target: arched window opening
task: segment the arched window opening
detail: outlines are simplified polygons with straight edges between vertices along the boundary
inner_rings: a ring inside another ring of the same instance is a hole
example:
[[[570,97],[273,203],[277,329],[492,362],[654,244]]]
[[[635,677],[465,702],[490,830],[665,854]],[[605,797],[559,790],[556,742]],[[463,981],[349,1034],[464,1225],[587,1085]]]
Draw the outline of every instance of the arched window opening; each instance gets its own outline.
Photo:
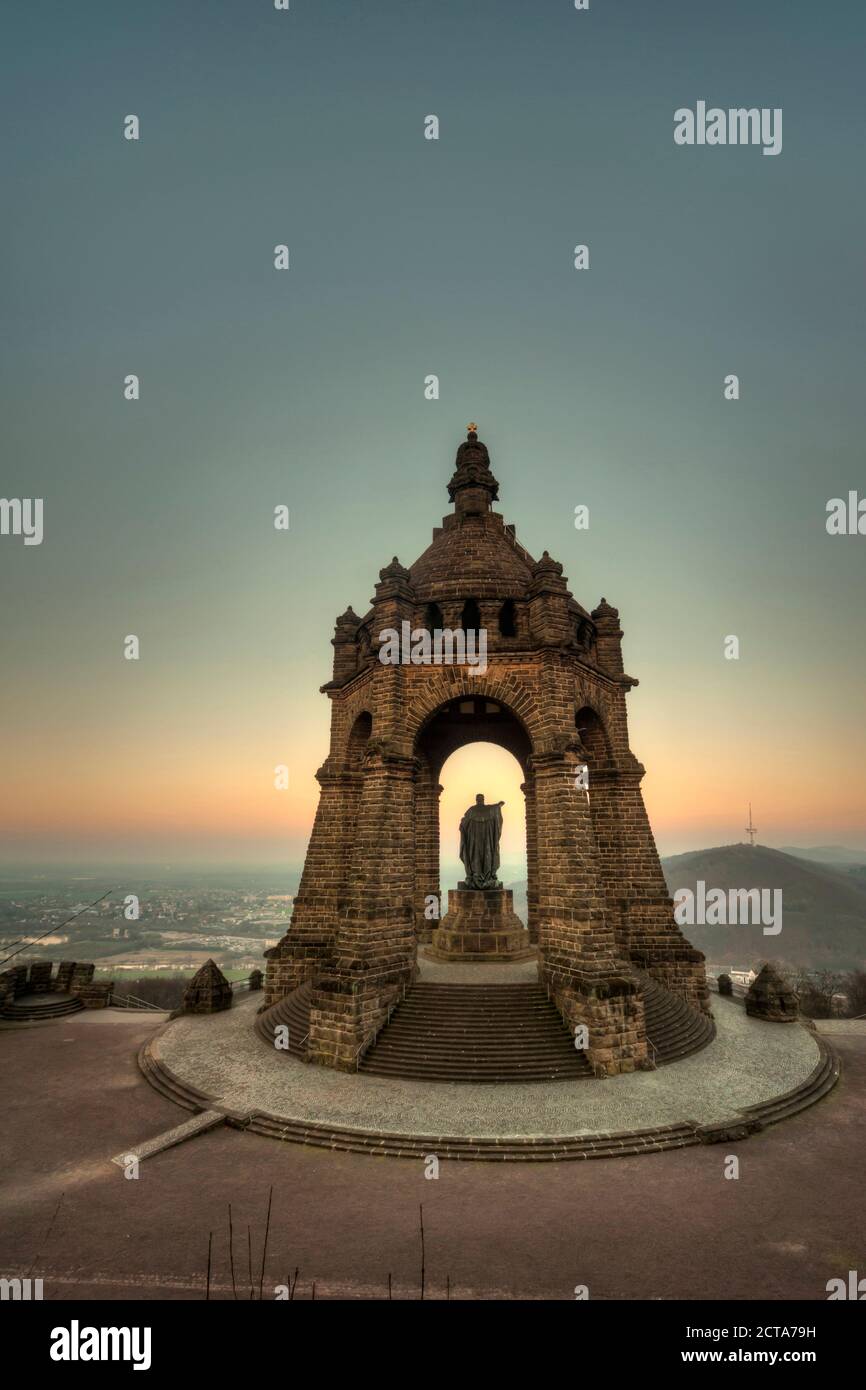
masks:
[[[464,631],[478,631],[481,627],[481,619],[480,610],[477,602],[474,598],[470,598],[465,601],[461,617],[461,625]]]
[[[351,730],[348,743],[348,763],[354,767],[359,767],[363,760],[366,747],[372,732],[372,717],[369,712],[364,711],[358,715]]]
[[[583,707],[575,713],[575,726],[591,761],[597,765],[609,761],[609,744],[607,734],[603,724],[597,713],[589,707]]]
[[[437,630],[443,630],[444,626],[444,620],[441,608],[434,602],[427,604],[424,623],[426,630],[432,634]]]
[[[502,637],[515,637],[517,633],[516,605],[512,599],[507,599],[503,604],[499,613],[499,632]]]

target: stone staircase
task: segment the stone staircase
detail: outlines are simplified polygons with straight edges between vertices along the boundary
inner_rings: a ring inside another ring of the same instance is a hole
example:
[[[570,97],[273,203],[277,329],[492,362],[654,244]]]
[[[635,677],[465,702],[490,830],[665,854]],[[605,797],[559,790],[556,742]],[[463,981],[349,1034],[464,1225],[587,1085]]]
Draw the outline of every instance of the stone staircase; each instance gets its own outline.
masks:
[[[572,1036],[543,988],[535,982],[497,985],[439,984],[417,982],[360,1062],[359,1071],[376,1075],[454,1082],[502,1082],[567,1080],[593,1075],[585,1055],[574,1048]]]
[[[711,1019],[693,1009],[643,973],[636,976],[644,1001],[647,1036],[651,1044],[650,1052],[656,1065],[665,1065],[695,1053],[711,1042],[715,1034],[715,1026]]]
[[[288,1026],[288,1054],[306,1060],[307,1046],[306,1038],[310,1024],[310,1003],[311,987],[308,983],[302,985],[256,1018],[255,1028],[257,1033],[269,1043],[273,1045],[276,1026],[281,1025]]]
[[[593,1072],[584,1054],[575,1050],[570,1032],[538,983],[486,984],[449,984],[418,981],[361,1059],[358,1070],[367,1074],[423,1080],[457,1082],[532,1082],[591,1078]],[[658,1066],[673,1062],[698,1051],[712,1040],[715,1030],[711,1020],[699,1014],[642,973],[635,976],[643,993],[651,1055]],[[275,1026],[288,1026],[288,1054],[305,1059],[309,1025],[310,985],[303,985],[256,1019],[257,1033],[273,1045]]]
[[[219,1099],[190,1086],[175,1075],[162,1061],[158,1048],[153,1039],[147,1039],[140,1048],[137,1059],[139,1067],[145,1078],[156,1091],[179,1106],[194,1113],[209,1111],[212,1104],[217,1104]]]
[[[13,1001],[7,1002],[0,1015],[3,1021],[16,1022],[45,1022],[79,1012],[84,1006],[82,1000],[75,995],[50,994],[40,994],[24,995]]]

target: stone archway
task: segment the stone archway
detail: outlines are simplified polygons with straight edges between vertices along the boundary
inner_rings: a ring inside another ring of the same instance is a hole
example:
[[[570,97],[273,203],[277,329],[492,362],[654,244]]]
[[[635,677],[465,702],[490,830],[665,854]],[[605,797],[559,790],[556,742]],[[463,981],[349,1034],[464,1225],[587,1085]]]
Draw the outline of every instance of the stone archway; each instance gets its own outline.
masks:
[[[370,611],[361,618],[349,607],[335,622],[333,678],[322,688],[332,702],[331,749],[318,774],[320,798],[290,930],[268,957],[266,1004],[273,1004],[305,981],[311,988],[309,1057],[325,1065],[352,1071],[414,979],[425,896],[438,891],[438,775],[447,752],[478,735],[509,748],[523,767],[527,814],[528,909],[540,981],[568,1025],[586,1024],[589,1060],[596,1072],[617,1073],[648,1065],[640,968],[693,1009],[710,1012],[702,959],[677,928],[639,788],[644,770],[629,748],[625,699],[635,680],[624,673],[618,611],[604,600],[590,613],[572,597],[560,565],[546,553],[535,562],[492,506],[499,494],[486,449],[471,429],[447,488],[454,507],[410,570],[395,558],[381,570]],[[450,638],[477,623],[475,657],[484,633],[484,663],[471,660],[469,641],[457,660],[451,647],[430,648],[430,630],[442,623]],[[589,799],[575,777],[584,760],[590,767]],[[433,654],[414,659],[414,633],[422,635]]]
[[[532,775],[530,767],[532,744],[528,730],[510,707],[475,691],[472,695],[458,696],[440,705],[416,731],[413,751],[420,768],[416,786],[415,811],[415,891],[416,927],[419,941],[429,941],[432,928],[427,906],[432,895],[441,904],[442,896],[439,878],[440,836],[439,796],[442,790],[439,779],[443,767],[452,754],[474,743],[484,742],[500,747],[514,756],[524,776],[521,786],[525,804],[528,927],[531,941],[537,943],[537,930],[528,905],[535,900],[535,859],[529,848],[535,841],[535,812],[531,793]]]

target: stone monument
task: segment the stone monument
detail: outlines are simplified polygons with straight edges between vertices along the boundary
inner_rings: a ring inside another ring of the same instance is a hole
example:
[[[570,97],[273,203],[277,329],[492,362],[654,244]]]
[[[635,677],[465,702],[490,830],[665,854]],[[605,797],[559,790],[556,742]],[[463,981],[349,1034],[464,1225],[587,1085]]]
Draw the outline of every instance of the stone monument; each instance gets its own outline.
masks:
[[[450,754],[475,741],[494,743],[512,753],[522,771],[525,803],[528,937],[538,952],[539,981],[570,1030],[582,1023],[589,1029],[588,1060],[611,1075],[642,1069],[649,1060],[644,999],[646,977],[702,1017],[711,1012],[703,956],[685,939],[677,923],[640,790],[644,769],[630,748],[626,696],[638,681],[625,670],[619,611],[604,599],[591,611],[574,597],[560,563],[546,552],[535,559],[496,506],[500,488],[474,423],[458,449],[447,489],[451,507],[423,553],[408,568],[394,558],[381,569],[372,600],[359,616],[350,605],[335,621],[331,677],[322,688],[332,706],[328,754],[318,772],[319,802],[288,932],[267,954],[266,1008],[307,984],[311,1000],[307,1054],[314,1063],[355,1073],[360,1055],[416,983],[418,947],[430,930],[429,901],[439,898],[439,775]],[[421,629],[442,639],[443,660],[408,664],[381,660],[387,634]],[[459,637],[486,632],[486,668],[461,662]],[[661,649],[667,640],[668,616],[663,612],[646,615]],[[485,889],[456,891],[486,904]],[[329,560],[321,556],[321,578],[329,578]],[[450,929],[451,911],[437,931]]]
[[[433,959],[453,961],[512,961],[533,957],[537,950],[529,943],[529,935],[514,911],[512,891],[504,888],[497,876],[500,862],[499,847],[502,828],[502,801],[492,805],[485,804],[484,796],[480,793],[460,821],[460,858],[464,865],[465,877],[456,890],[449,890],[447,914],[433,934],[432,943],[426,954]]]

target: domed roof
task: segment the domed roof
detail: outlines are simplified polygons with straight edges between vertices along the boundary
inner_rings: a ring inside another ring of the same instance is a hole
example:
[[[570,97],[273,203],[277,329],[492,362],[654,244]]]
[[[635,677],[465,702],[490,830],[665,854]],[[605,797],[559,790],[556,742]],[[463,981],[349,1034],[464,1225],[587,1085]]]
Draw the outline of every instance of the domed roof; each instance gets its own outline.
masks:
[[[425,602],[471,594],[476,597],[519,597],[524,595],[532,579],[532,559],[505,526],[501,516],[489,512],[485,514],[447,517],[445,527],[437,529],[431,544],[410,569],[411,583],[418,599]]]

